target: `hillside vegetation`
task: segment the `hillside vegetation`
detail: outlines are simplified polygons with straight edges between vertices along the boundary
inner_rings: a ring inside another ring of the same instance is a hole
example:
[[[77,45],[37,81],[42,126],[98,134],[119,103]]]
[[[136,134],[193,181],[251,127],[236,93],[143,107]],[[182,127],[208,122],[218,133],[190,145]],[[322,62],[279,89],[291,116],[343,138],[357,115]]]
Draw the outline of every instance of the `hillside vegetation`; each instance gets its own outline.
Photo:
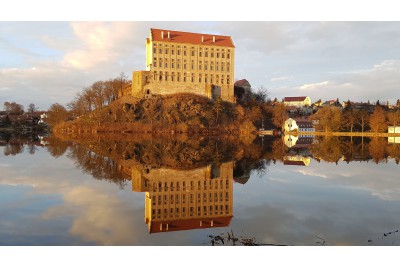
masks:
[[[73,133],[91,132],[91,133],[114,132],[150,133],[232,133],[237,134],[246,133],[250,133],[256,130],[254,123],[255,118],[259,119],[262,112],[258,106],[244,108],[243,106],[237,105],[220,100],[222,99],[211,100],[205,97],[191,94],[173,94],[175,95],[154,96],[149,99],[138,99],[131,96],[125,96],[112,102],[108,106],[97,109],[72,121],[62,122],[56,125],[52,130],[56,132]]]

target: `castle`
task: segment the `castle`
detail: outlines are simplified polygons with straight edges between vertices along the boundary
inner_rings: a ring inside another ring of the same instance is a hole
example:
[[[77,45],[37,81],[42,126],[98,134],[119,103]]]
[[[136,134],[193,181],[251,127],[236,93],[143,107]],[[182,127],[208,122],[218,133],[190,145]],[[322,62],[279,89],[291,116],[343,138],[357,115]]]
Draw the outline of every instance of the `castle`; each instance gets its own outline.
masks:
[[[133,72],[131,92],[123,92],[140,98],[144,97],[149,98],[153,95],[160,95],[180,93],[191,93],[201,95],[213,99],[220,97],[225,101],[234,102],[234,45],[230,36],[195,33],[156,29],[150,29],[150,33],[149,38],[146,38],[146,70],[138,71]]]

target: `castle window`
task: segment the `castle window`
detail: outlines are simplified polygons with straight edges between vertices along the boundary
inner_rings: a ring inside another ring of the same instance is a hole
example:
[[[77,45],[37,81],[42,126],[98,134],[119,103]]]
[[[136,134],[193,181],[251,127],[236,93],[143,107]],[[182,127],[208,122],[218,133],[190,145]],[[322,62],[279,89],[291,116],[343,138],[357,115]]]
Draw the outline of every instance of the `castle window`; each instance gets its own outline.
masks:
[[[186,62],[184,62],[183,67],[185,70],[186,68]]]
[[[230,59],[230,50],[228,50],[227,57],[227,59]]]
[[[162,48],[160,48],[159,51],[160,54],[162,54]]]
[[[203,82],[207,83],[208,81],[208,76],[209,75],[205,74],[205,81]]]
[[[162,67],[162,61],[160,59],[159,63],[159,67]]]
[[[177,51],[177,55],[181,55],[181,50],[179,48]]]
[[[222,74],[221,80],[221,84],[224,84],[224,76]]]
[[[202,57],[202,51],[199,52],[199,57]]]
[[[157,48],[153,48],[153,53],[157,53]]]
[[[217,61],[216,67],[216,71],[219,71],[219,63]]]
[[[219,52],[217,52],[216,55],[217,58],[219,58]]]
[[[195,51],[193,49],[191,52],[191,56],[195,56]]]
[[[229,73],[230,69],[230,64],[228,62],[227,66],[227,70]]]
[[[199,83],[203,82],[202,81],[202,76],[203,75],[199,74]]]
[[[208,70],[208,63],[206,61],[204,68],[206,70]]]
[[[221,66],[221,71],[224,71],[224,63],[222,63]]]
[[[173,59],[171,63],[171,68],[175,68],[175,63]]]
[[[171,52],[172,55],[174,55],[174,51],[176,50],[172,49]]]
[[[187,74],[185,73],[184,72],[183,82],[186,82],[187,78]]]
[[[168,72],[165,72],[165,81],[168,81]]]
[[[165,54],[168,54],[168,48],[165,49]]]
[[[168,62],[165,62],[165,68],[168,68]]]
[[[225,58],[225,53],[223,51],[221,57],[224,58]]]
[[[171,77],[171,81],[174,81],[174,78],[175,74],[176,73],[172,72]]]
[[[219,84],[219,75],[216,75],[216,83]]]
[[[155,70],[154,74],[153,78],[155,79],[153,80],[157,80],[157,72]]]
[[[208,51],[205,51],[205,57],[208,57]]]
[[[210,69],[212,72],[213,68],[214,62],[211,62],[210,65]]]
[[[178,72],[177,75],[177,81],[180,82],[180,72]]]
[[[159,81],[162,81],[162,78],[163,74],[164,73],[160,72],[159,79]],[[161,188],[161,185],[160,186]]]
[[[187,51],[185,49],[183,52],[184,57],[185,56],[187,55]]]
[[[213,74],[211,74],[210,83],[213,83]]]
[[[192,59],[191,65],[191,69],[194,70],[194,61]]]
[[[181,67],[180,60],[178,58],[177,67],[179,70]]]
[[[195,80],[194,73],[192,73],[191,76],[191,82],[194,82]]]
[[[200,60],[199,63],[198,69],[201,70],[202,70],[202,62]]]

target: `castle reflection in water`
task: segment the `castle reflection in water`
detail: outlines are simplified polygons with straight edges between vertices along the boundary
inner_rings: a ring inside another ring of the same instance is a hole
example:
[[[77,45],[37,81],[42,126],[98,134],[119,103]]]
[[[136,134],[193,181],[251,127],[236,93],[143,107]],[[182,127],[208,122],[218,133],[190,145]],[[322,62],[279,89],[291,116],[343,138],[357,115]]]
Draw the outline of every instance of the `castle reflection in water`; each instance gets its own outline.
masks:
[[[162,168],[154,168],[139,165],[132,168],[132,190],[136,192],[145,192],[145,222],[148,226],[149,233],[154,233],[216,227],[225,227],[229,225],[233,214],[233,162],[227,162],[218,167],[213,165],[190,170],[181,170]]]

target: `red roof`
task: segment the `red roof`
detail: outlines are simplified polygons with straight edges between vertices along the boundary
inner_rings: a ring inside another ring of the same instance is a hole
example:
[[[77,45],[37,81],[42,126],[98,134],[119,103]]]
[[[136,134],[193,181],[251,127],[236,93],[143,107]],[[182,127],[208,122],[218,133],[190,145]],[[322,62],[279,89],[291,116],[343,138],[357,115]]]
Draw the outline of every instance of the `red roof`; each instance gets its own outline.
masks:
[[[285,160],[284,163],[284,165],[288,165],[301,166],[306,166],[304,162],[302,161],[293,161]]]
[[[286,102],[303,101],[306,99],[306,96],[302,96],[298,97],[285,97],[284,100]]]
[[[229,226],[231,220],[233,216],[229,216],[225,217],[207,218],[188,219],[180,220],[156,221],[152,221],[150,227],[150,233],[168,232],[185,230],[200,229],[216,227],[224,227]],[[211,220],[213,220],[213,226],[211,226]],[[162,229],[159,228],[162,223],[163,225]],[[166,224],[168,224],[168,230],[166,230]],[[202,221],[202,226],[200,226],[200,221]]]
[[[251,87],[250,83],[245,79],[241,79],[243,80],[239,80],[234,83],[235,86],[241,86],[239,87],[246,86]]]
[[[235,47],[232,40],[230,36],[226,36],[209,34],[196,33],[176,31],[169,30],[157,29],[151,28],[151,37],[153,41],[171,42],[178,43],[185,43],[199,45],[221,46],[228,47]],[[213,37],[215,37],[215,42],[213,42]],[[170,37],[168,39],[168,32]],[[161,36],[163,32],[163,37]],[[203,41],[201,40],[203,36]]]

